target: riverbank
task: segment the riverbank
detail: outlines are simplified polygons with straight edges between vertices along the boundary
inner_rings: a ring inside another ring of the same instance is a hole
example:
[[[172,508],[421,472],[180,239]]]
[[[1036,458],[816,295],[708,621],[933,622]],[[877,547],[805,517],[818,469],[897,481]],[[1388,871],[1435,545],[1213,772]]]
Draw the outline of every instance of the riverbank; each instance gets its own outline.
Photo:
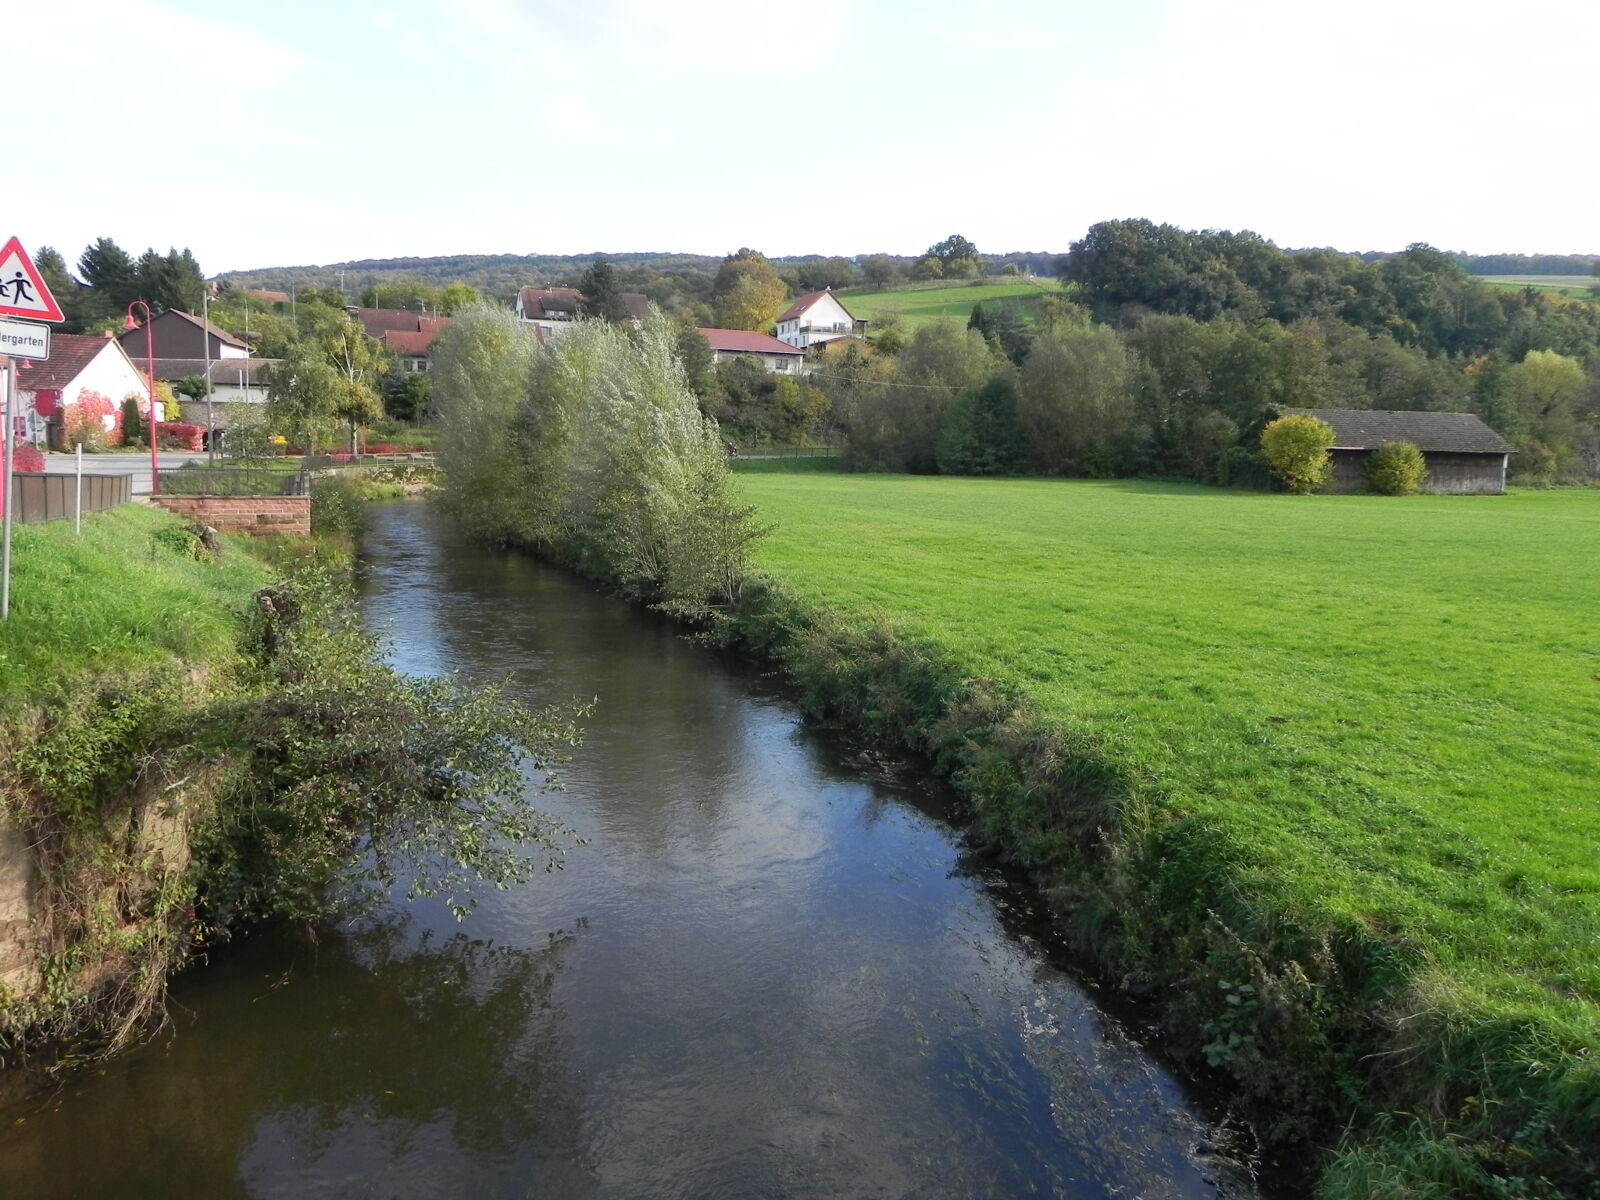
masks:
[[[349,545],[329,540],[216,538],[155,509],[127,506],[85,518],[81,538],[65,522],[17,530],[12,618],[0,628],[0,1062],[67,1062],[124,1048],[161,1019],[167,978],[203,947],[263,921],[319,921],[365,889],[383,890],[405,872],[419,893],[458,897],[477,880],[503,884],[533,873],[561,855],[561,832],[525,801],[520,762],[550,763],[577,735],[570,713],[530,713],[492,688],[468,689],[448,680],[413,680],[393,672],[350,610]]]
[[[760,476],[742,481],[764,517],[781,523],[760,556],[775,585],[749,596],[730,626],[737,639],[784,664],[818,712],[932,754],[965,791],[982,834],[1036,872],[1075,943],[1112,984],[1152,1002],[1175,1052],[1198,1072],[1225,1078],[1268,1143],[1341,1146],[1324,1160],[1323,1195],[1583,1195],[1595,1178],[1585,1152],[1600,1123],[1593,1066],[1600,1028],[1584,979],[1596,913],[1575,853],[1593,842],[1569,822],[1539,824],[1553,804],[1581,823],[1586,693],[1563,690],[1573,606],[1547,585],[1555,577],[1580,594],[1592,581],[1571,530],[1594,514],[1522,512],[1542,496],[1471,506],[1345,504],[1338,519],[1303,502],[1149,485]],[[1528,655],[1526,697],[1541,697],[1518,727],[1506,692],[1457,669],[1447,694],[1427,677],[1476,645],[1499,683]],[[1563,546],[1570,564],[1554,574],[1527,560]],[[1499,703],[1494,726],[1446,708]],[[1525,583],[1475,599],[1470,580]],[[1417,587],[1418,537],[1427,539],[1428,586]],[[1488,544],[1500,546],[1494,571],[1481,558]]]

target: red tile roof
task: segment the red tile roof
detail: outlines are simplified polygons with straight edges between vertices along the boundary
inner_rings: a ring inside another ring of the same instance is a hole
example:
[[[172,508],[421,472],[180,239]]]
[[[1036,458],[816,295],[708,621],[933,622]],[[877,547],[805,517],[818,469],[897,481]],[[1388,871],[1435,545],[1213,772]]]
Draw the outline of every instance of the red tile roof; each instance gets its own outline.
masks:
[[[439,320],[412,310],[403,310],[372,308],[357,308],[354,313],[369,337],[381,340],[386,330],[417,332],[425,320]]]
[[[249,297],[276,304],[287,304],[291,302],[290,294],[281,291],[262,289],[246,289],[246,293]]]
[[[788,355],[802,358],[804,352],[769,335],[750,331],[709,328],[700,328],[699,332],[704,336],[714,351]]]
[[[111,353],[126,356],[119,342],[104,336],[52,333],[51,338],[51,355],[49,359],[33,362],[31,370],[21,371],[18,381],[18,391],[66,390],[99,354],[112,347]],[[143,380],[143,373],[135,367],[135,371]]]
[[[413,356],[425,356],[438,335],[438,330],[426,331],[385,330],[381,339],[386,347],[398,353]]]

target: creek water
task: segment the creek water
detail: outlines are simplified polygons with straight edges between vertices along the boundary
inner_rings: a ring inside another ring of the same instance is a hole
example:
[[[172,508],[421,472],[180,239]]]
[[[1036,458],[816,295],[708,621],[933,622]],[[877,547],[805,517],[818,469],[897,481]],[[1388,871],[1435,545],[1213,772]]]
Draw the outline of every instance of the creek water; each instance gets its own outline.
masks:
[[[312,942],[288,934],[255,936],[175,984],[172,1031],[101,1070],[8,1114],[0,1136],[0,1197],[625,1197],[882,1196],[1241,1197],[1249,1184],[1200,1152],[1207,1126],[1182,1089],[1091,997],[1050,942],[1026,886],[965,856],[938,785],[912,766],[885,766],[807,728],[775,680],[686,641],[675,628],[544,565],[463,545],[423,503],[378,507],[365,545],[360,603],[402,670],[504,681],[528,703],[598,700],[560,792],[530,797],[589,841],[569,851],[566,869],[505,893],[490,891],[462,924],[433,901],[401,902]]]

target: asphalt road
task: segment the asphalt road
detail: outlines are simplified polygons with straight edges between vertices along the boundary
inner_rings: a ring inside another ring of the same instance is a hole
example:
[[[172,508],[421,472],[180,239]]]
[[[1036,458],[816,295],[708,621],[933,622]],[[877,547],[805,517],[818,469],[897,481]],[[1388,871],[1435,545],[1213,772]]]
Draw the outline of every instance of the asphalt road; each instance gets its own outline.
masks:
[[[82,457],[84,474],[133,475],[132,490],[134,495],[148,495],[151,491],[151,471],[150,458],[147,454],[87,454]],[[205,462],[205,453],[179,452],[158,452],[157,461],[160,470],[175,469],[191,461]],[[50,453],[46,456],[46,474],[73,474],[76,468],[76,458],[73,454]]]

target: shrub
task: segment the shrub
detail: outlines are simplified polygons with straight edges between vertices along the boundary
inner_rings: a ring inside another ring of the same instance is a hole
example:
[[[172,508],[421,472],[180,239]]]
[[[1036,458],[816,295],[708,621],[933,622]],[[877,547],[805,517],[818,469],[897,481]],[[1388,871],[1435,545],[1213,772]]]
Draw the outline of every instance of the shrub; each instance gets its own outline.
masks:
[[[45,460],[43,455],[35,446],[23,444],[15,444],[13,451],[13,471],[19,473],[43,473],[45,469]]]
[[[139,412],[139,399],[135,396],[129,395],[122,401],[120,425],[122,445],[129,446],[143,442],[145,435],[144,425]]]
[[[1329,451],[1335,438],[1331,426],[1314,417],[1297,415],[1280,418],[1269,423],[1262,431],[1261,446],[1269,466],[1288,491],[1294,494],[1309,494],[1326,486],[1330,476],[1330,462]]]
[[[86,452],[102,452],[111,443],[104,419],[112,415],[114,410],[110,401],[101,394],[86,390],[80,392],[77,400],[66,407],[63,419],[63,431],[67,450],[80,443]]]
[[[396,447],[392,444],[379,442],[381,443],[370,443],[365,445],[362,450],[363,454],[376,455],[391,455],[397,453]]]
[[[1387,442],[1369,455],[1365,465],[1365,474],[1371,491],[1385,495],[1409,495],[1418,492],[1428,470],[1424,456],[1414,444],[1407,442]]]
[[[204,431],[201,426],[180,422],[158,422],[155,427],[157,439],[162,447],[198,451],[203,448],[202,441]]]
[[[363,532],[366,522],[364,507],[356,483],[347,478],[336,474],[315,479],[311,492],[311,530],[314,536],[340,535],[355,538]]]

